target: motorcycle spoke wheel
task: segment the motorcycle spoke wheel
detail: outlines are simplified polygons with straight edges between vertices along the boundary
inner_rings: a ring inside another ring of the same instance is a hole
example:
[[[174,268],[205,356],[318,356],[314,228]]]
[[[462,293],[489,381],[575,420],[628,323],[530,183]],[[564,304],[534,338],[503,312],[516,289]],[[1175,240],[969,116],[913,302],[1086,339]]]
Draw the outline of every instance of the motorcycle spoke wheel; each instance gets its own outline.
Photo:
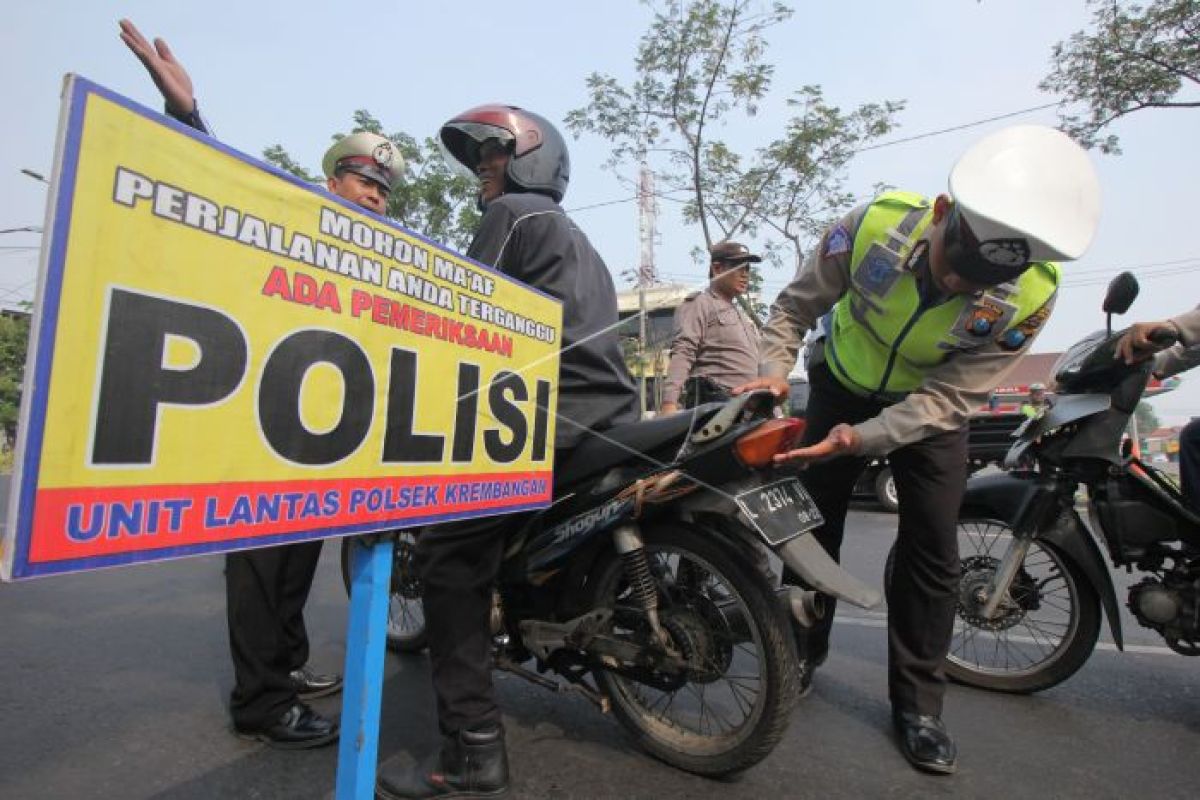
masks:
[[[423,588],[415,566],[415,536],[408,532],[401,532],[397,538],[393,560],[393,569],[388,610],[387,637],[388,647],[396,652],[418,652],[427,645],[426,625],[422,599]]]
[[[400,653],[414,653],[422,651],[427,645],[427,634],[422,599],[423,588],[415,567],[415,537],[412,532],[403,531],[398,534],[394,547],[393,562],[388,607],[387,648]],[[350,556],[352,540],[347,538],[342,541],[342,564],[343,580],[348,593],[350,588]]]
[[[676,537],[648,536],[645,550],[658,591],[660,620],[674,650],[689,664],[683,673],[657,675],[653,685],[605,669],[597,672],[598,683],[612,701],[614,712],[652,754],[671,764],[699,774],[720,775],[744,769],[767,755],[784,731],[795,696],[795,674],[780,607],[752,567],[731,563],[728,555],[707,544]],[[645,642],[650,632],[625,578],[620,562],[613,558],[601,572],[595,585],[599,603],[616,608],[610,635]]]
[[[1009,590],[992,618],[986,619],[982,614],[984,591],[1012,542],[1010,528],[994,521],[962,521],[959,526],[959,544],[962,567],[956,620],[946,670],[951,679],[973,686],[1000,691],[1026,693],[1048,688],[1075,673],[1088,657],[1099,634],[1098,597],[1080,568],[1050,544],[1036,538],[1031,544]]]

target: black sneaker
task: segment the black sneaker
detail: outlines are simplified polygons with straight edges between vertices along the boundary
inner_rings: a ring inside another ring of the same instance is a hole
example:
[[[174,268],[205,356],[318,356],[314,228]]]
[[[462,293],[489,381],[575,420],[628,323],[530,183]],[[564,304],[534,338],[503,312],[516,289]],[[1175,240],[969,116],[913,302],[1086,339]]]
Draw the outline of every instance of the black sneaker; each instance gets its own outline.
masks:
[[[342,675],[336,674],[318,674],[311,670],[307,665],[289,673],[289,677],[298,697],[303,700],[308,700],[327,696],[340,691],[343,685]]]

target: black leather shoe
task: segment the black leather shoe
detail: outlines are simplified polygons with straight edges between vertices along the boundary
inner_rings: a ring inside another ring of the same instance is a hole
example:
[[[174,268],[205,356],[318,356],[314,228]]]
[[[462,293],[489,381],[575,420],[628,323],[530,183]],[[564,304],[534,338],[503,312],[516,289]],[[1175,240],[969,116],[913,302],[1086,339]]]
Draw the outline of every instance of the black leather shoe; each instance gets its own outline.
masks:
[[[498,725],[475,731],[461,731],[458,735],[444,738],[441,752],[424,764],[395,770],[381,769],[375,787],[375,798],[385,800],[419,800],[429,798],[494,798],[506,795],[509,789],[508,763],[502,728]]]
[[[337,674],[318,674],[311,670],[307,665],[289,673],[289,677],[299,698],[303,700],[309,700],[333,694],[341,690],[343,683],[342,675]]]
[[[935,715],[925,715],[909,712],[894,712],[893,719],[901,752],[910,763],[918,769],[935,774],[952,774],[956,770],[957,748],[940,717]]]
[[[264,742],[270,746],[281,749],[306,749],[324,746],[336,740],[339,734],[339,724],[319,714],[304,703],[296,702],[284,712],[276,721],[265,727],[258,729],[253,729],[235,726],[235,731],[240,737]]]

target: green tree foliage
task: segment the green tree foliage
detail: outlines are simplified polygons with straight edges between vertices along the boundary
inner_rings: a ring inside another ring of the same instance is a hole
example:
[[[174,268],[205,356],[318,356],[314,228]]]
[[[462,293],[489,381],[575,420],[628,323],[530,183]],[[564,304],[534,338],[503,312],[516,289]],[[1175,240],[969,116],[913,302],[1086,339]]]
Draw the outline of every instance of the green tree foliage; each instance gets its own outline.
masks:
[[[435,241],[460,250],[466,250],[478,225],[480,215],[475,204],[477,186],[473,178],[453,171],[446,162],[436,141],[430,137],[419,141],[405,132],[385,133],[382,125],[368,110],[357,110],[354,115],[354,125],[349,133],[369,132],[384,136],[393,142],[404,159],[405,165],[403,179],[393,188],[388,200],[387,215],[403,225]],[[281,145],[273,145],[263,151],[264,158],[276,166],[306,181],[317,182],[323,180],[296,162]],[[335,134],[332,138],[336,141],[346,134]]]
[[[1112,121],[1146,108],[1200,108],[1200,99],[1180,97],[1185,88],[1195,90],[1200,83],[1200,3],[1195,0],[1154,0],[1146,5],[1121,4],[1113,0],[1088,0],[1093,12],[1090,29],[1074,33],[1070,38],[1054,45],[1052,71],[1038,86],[1043,90],[1063,97],[1060,127],[1086,147],[1097,147],[1104,153],[1120,153],[1116,135],[1100,135]]]
[[[697,0],[690,2],[652,0],[653,20],[638,44],[633,83],[626,84],[609,75],[593,74],[587,79],[588,105],[568,113],[567,126],[576,136],[590,132],[612,141],[611,168],[645,161],[653,167],[666,194],[685,192],[684,218],[699,225],[704,240],[698,256],[716,240],[766,232],[778,238],[765,246],[769,259],[777,265],[789,254],[797,264],[815,236],[854,201],[843,185],[844,168],[858,148],[891,130],[903,102],[871,103],[846,112],[826,100],[819,86],[802,86],[785,101],[792,115],[777,138],[751,152],[740,152],[716,134],[734,118],[754,118],[771,90],[775,67],[766,60],[768,30],[789,18],[794,12],[783,4],[736,0]]]
[[[1160,427],[1160,420],[1152,405],[1143,401],[1138,403],[1135,409],[1135,415],[1139,437],[1144,438]]]
[[[10,445],[15,439],[19,414],[29,332],[29,315],[6,312],[0,315],[0,427],[6,440],[4,445]]]

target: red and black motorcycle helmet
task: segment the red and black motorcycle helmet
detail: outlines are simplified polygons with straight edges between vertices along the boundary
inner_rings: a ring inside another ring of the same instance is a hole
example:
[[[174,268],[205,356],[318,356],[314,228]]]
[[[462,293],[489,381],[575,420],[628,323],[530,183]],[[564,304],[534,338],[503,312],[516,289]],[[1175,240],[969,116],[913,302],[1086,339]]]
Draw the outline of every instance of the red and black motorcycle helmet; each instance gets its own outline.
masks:
[[[480,161],[480,145],[491,138],[504,142],[511,155],[506,170],[508,182],[518,191],[546,194],[560,203],[568,186],[570,169],[568,152],[564,139],[554,126],[541,116],[518,107],[499,104],[486,104],[460,113],[443,125],[439,133],[442,144],[451,156],[474,175]]]

